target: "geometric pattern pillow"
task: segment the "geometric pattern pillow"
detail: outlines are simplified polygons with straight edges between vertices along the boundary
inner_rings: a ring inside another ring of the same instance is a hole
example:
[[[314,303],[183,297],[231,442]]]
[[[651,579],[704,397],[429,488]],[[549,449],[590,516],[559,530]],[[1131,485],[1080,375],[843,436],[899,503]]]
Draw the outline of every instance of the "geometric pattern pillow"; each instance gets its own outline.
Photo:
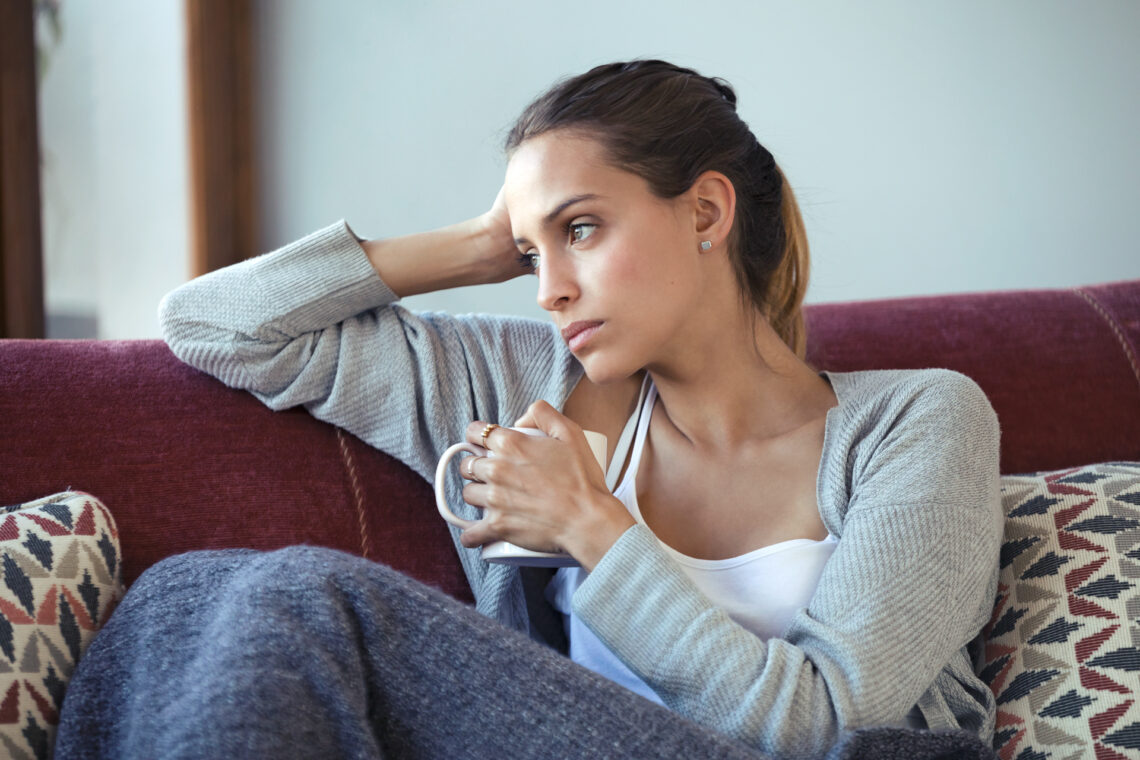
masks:
[[[993,748],[1003,760],[1140,759],[1140,462],[1095,464],[1056,472],[1002,477],[1002,499],[1006,517],[997,596],[991,621],[983,631],[985,646],[979,674],[996,696],[998,714]]]
[[[79,659],[122,595],[121,556],[116,526],[108,509],[96,498],[81,492],[66,492],[32,502],[0,508],[0,757],[42,760],[50,758],[61,706],[68,681]]]

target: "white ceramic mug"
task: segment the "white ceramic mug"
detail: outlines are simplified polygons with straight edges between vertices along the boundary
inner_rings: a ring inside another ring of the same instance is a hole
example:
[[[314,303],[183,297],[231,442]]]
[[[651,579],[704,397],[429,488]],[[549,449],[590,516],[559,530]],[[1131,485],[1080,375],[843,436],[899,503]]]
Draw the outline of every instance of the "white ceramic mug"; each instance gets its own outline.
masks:
[[[538,552],[525,549],[502,540],[484,545],[481,557],[487,561],[506,564],[546,567],[563,567],[578,566],[577,561],[567,554]],[[460,442],[449,447],[443,454],[437,466],[435,481],[435,492],[437,507],[442,517],[453,525],[465,529],[473,525],[474,521],[463,519],[454,514],[447,503],[445,489],[447,467],[452,458],[459,452],[467,452],[475,456],[494,457],[494,452],[469,442]],[[607,449],[606,435],[592,431],[583,431],[597,462],[604,472]],[[528,435],[544,437],[543,431],[533,428],[509,428]]]

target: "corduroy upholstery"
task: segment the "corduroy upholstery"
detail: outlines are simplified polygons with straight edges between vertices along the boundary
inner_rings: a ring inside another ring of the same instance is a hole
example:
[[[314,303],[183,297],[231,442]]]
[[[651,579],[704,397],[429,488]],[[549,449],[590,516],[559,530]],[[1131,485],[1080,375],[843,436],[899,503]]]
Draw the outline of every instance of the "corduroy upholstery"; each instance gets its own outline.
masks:
[[[14,341],[0,341],[0,504],[18,503],[70,488],[94,493],[110,508],[120,529],[126,584],[163,556],[194,549],[245,546],[264,549],[303,542],[334,547],[380,560],[465,600],[471,598],[428,485],[399,462],[297,409],[274,414],[252,398],[180,363],[160,341]],[[1068,290],[1013,291],[814,305],[807,307],[809,361],[819,369],[846,370],[942,366],[970,374],[990,397],[1002,426],[1002,473],[1020,473],[1115,460],[1140,460],[1140,279]]]

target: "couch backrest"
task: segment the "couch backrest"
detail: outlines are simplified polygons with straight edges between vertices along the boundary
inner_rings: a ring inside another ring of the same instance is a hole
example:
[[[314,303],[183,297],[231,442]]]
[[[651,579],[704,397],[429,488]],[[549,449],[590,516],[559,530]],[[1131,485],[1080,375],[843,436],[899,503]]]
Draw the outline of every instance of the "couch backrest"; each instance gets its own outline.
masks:
[[[1010,291],[816,305],[807,307],[808,360],[817,368],[842,371],[882,368],[944,367],[963,372],[981,385],[998,414],[1002,432],[1001,469],[1004,474],[1026,473],[1114,460],[1140,460],[1140,279],[1118,283],[1061,290]]]
[[[462,598],[470,598],[427,484],[400,463],[298,410],[274,414],[252,398],[180,363],[161,341],[0,341],[0,504],[18,503],[69,488],[92,492],[110,507],[122,531],[126,582],[161,557],[189,549],[240,546],[267,548],[301,542],[330,546],[379,559]],[[817,368],[834,370],[942,366],[970,374],[988,394],[1001,420],[1003,473],[1018,473],[1118,459],[1140,460],[1140,282],[1136,281],[1073,290],[990,293],[809,306],[809,359]]]
[[[141,571],[163,557],[193,549],[235,547],[272,548],[299,543],[328,546],[381,560],[464,599],[471,599],[457,560],[424,482],[405,466],[299,409],[275,414],[245,391],[237,391],[178,361],[161,340],[131,341],[0,341],[0,504],[12,504],[71,488],[95,494],[111,509],[119,528],[124,555],[124,581],[129,584]]]

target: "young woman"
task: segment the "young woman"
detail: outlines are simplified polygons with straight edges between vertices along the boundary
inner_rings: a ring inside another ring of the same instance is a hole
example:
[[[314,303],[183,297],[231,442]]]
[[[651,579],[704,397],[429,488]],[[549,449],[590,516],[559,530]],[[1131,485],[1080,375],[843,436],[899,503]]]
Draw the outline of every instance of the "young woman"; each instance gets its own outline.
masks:
[[[818,373],[803,361],[802,305],[809,255],[793,193],[776,163],[740,119],[728,84],[657,60],[604,65],[559,84],[527,108],[510,134],[505,182],[489,213],[465,223],[404,239],[360,240],[341,222],[273,253],[197,279],[166,297],[161,312],[165,335],[177,356],[279,409],[301,405],[431,477],[442,450],[463,437],[495,454],[465,459],[449,490],[475,525],[454,535],[480,614],[373,563],[322,549],[190,554],[160,563],[141,577],[81,663],[65,702],[59,740],[66,756],[563,757],[822,757],[863,727],[887,727],[886,741],[909,742],[909,757],[951,745],[983,755],[994,726],[994,698],[973,672],[973,646],[993,606],[1001,532],[997,420],[979,387],[963,376],[943,370]],[[537,298],[554,325],[514,318],[410,313],[394,303],[403,296],[461,285],[497,282],[526,273],[537,275]],[[535,574],[481,561],[478,546],[501,539],[535,550],[568,552],[582,565],[536,585]],[[609,480],[590,454],[582,429],[604,432],[610,442]],[[568,643],[569,659],[531,640]],[[507,429],[515,423],[545,431],[539,439]]]

